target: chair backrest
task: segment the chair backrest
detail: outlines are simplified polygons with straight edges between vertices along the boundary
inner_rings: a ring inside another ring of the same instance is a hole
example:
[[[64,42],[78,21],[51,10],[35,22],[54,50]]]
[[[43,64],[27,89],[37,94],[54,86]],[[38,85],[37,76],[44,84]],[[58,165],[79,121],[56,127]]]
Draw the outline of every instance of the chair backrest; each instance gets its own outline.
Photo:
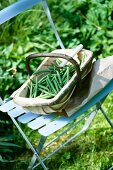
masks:
[[[64,48],[64,46],[56,29],[53,21],[51,15],[49,8],[47,4],[46,0],[18,0],[18,1],[7,7],[0,11],[0,24],[2,24],[12,18],[16,16],[22,12],[30,8],[39,3],[41,3],[46,14],[51,25],[53,31],[59,44],[61,48]]]
[[[42,1],[40,0],[31,0],[33,1],[29,0],[20,0],[18,1],[13,4],[12,4],[9,6],[0,11],[0,24],[1,24],[16,16],[20,13],[30,8],[40,2]]]

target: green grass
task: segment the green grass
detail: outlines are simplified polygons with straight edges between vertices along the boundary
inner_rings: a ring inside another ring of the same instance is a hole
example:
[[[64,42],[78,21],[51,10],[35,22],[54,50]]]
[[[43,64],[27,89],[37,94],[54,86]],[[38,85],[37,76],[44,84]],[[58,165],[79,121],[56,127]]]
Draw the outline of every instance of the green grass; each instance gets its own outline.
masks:
[[[88,130],[83,134],[79,136],[74,140],[67,145],[54,155],[48,160],[46,162],[47,167],[51,170],[108,170],[112,165],[113,167],[113,130],[103,116],[100,111],[97,114]],[[16,142],[22,146],[22,150],[19,151],[15,156],[15,160],[16,162],[12,164],[12,170],[23,170],[27,169],[27,167],[32,156],[32,153],[26,144],[18,133],[17,129],[14,134],[18,135]],[[83,120],[83,123],[82,123],[70,130],[70,132],[62,136],[60,140],[57,141],[42,153],[42,156],[45,156],[47,152],[48,153],[52,151],[64,141],[69,137],[75,134],[82,126],[84,122]],[[107,115],[113,120],[113,116],[112,112],[113,110],[113,106],[112,106],[108,104],[113,102],[113,93],[111,93],[107,98],[103,105],[103,107],[106,111]],[[39,136],[36,131],[32,133],[32,131],[31,131],[26,128],[24,128],[24,129],[31,141],[34,141],[34,145],[38,145],[37,144],[39,137]],[[42,170],[42,168],[38,166],[37,170]],[[53,135],[52,134],[51,138],[57,135],[57,133]],[[9,166],[10,168],[10,163]]]

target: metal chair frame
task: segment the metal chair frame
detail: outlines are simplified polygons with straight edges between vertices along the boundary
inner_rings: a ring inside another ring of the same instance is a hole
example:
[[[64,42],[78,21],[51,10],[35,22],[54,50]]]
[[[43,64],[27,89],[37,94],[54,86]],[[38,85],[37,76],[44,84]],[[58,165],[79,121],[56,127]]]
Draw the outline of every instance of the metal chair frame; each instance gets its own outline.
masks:
[[[0,109],[3,112],[7,112],[10,117],[22,136],[34,154],[29,165],[28,169],[34,169],[40,165],[40,163],[45,170],[47,170],[48,169],[45,164],[44,162],[63,147],[82,133],[86,131],[90,125],[96,114],[99,109],[103,115],[113,129],[113,124],[101,106],[106,97],[113,89],[113,78],[108,84],[108,85],[96,95],[93,98],[77,111],[70,117],[58,116],[55,114],[51,114],[48,116],[43,116],[29,112],[27,112],[19,107],[15,104],[14,104],[12,100],[6,100],[1,104]],[[0,11],[0,22],[1,24],[13,17],[37,4],[38,3],[42,3],[45,12],[47,16],[52,28],[61,48],[64,48],[63,44],[57,32],[53,22],[51,16],[46,0],[20,0],[18,1],[12,5]],[[85,120],[85,123],[80,131],[68,139],[68,140],[61,144],[61,146],[56,149],[51,153],[44,158],[41,158],[40,155],[41,151],[43,150],[51,144],[58,139],[64,134],[81,122],[81,121]],[[38,130],[38,133],[41,135],[37,148],[35,148],[26,135],[18,122],[20,122],[23,124],[27,124],[30,129],[34,130]],[[67,124],[69,126],[68,127],[57,135],[55,138],[46,143],[47,138],[51,135],[57,131],[58,131],[64,127],[66,127]],[[85,111],[89,110],[92,106],[94,106],[93,110],[86,114]],[[36,160],[40,161],[36,165]],[[75,119],[74,123],[71,122]],[[85,118],[88,117],[87,121]],[[83,116],[80,118],[81,114]]]
[[[3,112],[8,112],[8,114],[26,142],[27,143],[34,154],[29,165],[28,169],[34,169],[41,164],[44,169],[47,170],[47,168],[45,164],[44,165],[44,161],[51,157],[51,156],[57,152],[63,147],[71,141],[75,139],[77,136],[86,131],[94,118],[98,110],[100,110],[103,115],[113,129],[113,124],[101,106],[106,97],[113,89],[113,79],[112,79],[105,88],[96,95],[88,102],[70,117],[58,116],[54,114],[52,114],[48,116],[43,116],[27,112],[14,104],[12,100],[8,101],[4,103],[0,106],[0,110]],[[40,156],[41,151],[47,147],[56,140],[60,138],[63,134],[67,132],[78,124],[83,120],[86,118],[87,117],[89,118],[86,120],[84,125],[80,131],[63,143],[55,150],[44,158],[42,159]],[[20,122],[24,124],[26,124],[33,130],[38,130],[38,133],[41,135],[37,148],[34,148],[32,144],[29,140],[24,132],[18,122]],[[64,126],[68,125],[68,127],[60,133],[53,139],[46,143],[46,139],[55,132],[62,129]],[[89,110],[89,109],[94,106],[94,108],[91,112],[90,110],[89,113],[85,114],[85,111]],[[76,120],[75,122],[71,124],[72,120]],[[37,158],[39,162],[37,165],[36,162]],[[82,115],[84,115],[80,118],[79,117]],[[79,118],[79,119],[78,121],[77,118]]]

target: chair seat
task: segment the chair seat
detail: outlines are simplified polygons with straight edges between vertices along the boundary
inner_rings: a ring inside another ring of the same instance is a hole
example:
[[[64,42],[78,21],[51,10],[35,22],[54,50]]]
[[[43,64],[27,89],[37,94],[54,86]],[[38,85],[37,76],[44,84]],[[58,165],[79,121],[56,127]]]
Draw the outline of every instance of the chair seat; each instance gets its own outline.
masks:
[[[35,114],[31,112],[27,112],[23,109],[15,104],[13,101],[14,100],[11,100],[6,103],[4,103],[1,107],[0,105],[0,110],[3,112],[8,112],[8,114],[10,117],[17,118],[17,122],[18,121],[23,124],[27,124],[27,126],[33,130],[38,130],[39,133],[44,136],[48,136],[60,129],[62,128],[73,120],[79,116],[79,113],[77,113],[73,116],[69,117],[62,116],[58,116],[58,115],[54,113],[49,115],[45,115]]]
[[[75,119],[91,107],[97,103],[111,91],[113,90],[113,79],[112,79],[105,88],[96,95],[86,104],[74,114],[71,117],[59,116],[55,114],[45,115],[35,114],[31,112],[26,112],[25,110],[18,106],[11,100],[6,103],[2,104],[2,106],[0,106],[0,110],[3,112],[8,112],[8,114],[10,117],[17,118],[17,120],[23,124],[27,124],[29,128],[30,128],[33,130],[38,130],[39,133],[44,136],[48,136],[60,129],[67,125],[69,123],[73,120]]]
[[[29,123],[31,121],[36,118],[40,116],[41,115],[36,114],[33,114],[32,112],[28,112],[18,117],[18,121],[22,123],[23,124]]]

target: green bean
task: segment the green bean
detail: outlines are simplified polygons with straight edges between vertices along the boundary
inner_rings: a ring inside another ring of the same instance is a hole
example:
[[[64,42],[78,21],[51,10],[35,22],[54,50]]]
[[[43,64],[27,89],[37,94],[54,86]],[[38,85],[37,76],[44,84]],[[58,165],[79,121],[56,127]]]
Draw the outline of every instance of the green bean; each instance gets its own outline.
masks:
[[[62,78],[62,81],[66,80],[65,79],[67,74],[67,70],[66,70]]]
[[[49,66],[49,68],[48,68],[51,72],[55,72],[56,69],[55,66]]]
[[[49,90],[51,90],[51,87],[47,79],[46,78],[46,83]]]
[[[55,77],[54,77],[59,89],[60,91],[61,89],[61,87],[57,79],[57,78],[56,74]]]
[[[50,91],[52,89],[55,94],[57,93],[57,92],[54,87],[50,80],[48,74],[47,76],[47,81],[51,88],[50,87]]]
[[[36,78],[36,82],[35,86],[34,97],[38,96],[37,95],[38,83],[37,76]]]
[[[30,86],[30,99],[32,97],[33,85],[31,81]]]
[[[67,71],[66,69],[67,75],[67,83],[69,80],[69,67],[67,65]]]
[[[41,93],[42,91],[45,95],[45,93],[50,93],[45,90],[46,89],[38,88]]]
[[[57,70],[57,76],[60,84],[62,84],[62,80],[59,72]]]
[[[48,88],[46,86],[40,85],[38,86],[43,89],[48,91]]]
[[[53,96],[47,94],[43,94],[45,95],[41,95],[37,97],[45,99],[53,97]]]
[[[47,91],[40,88],[39,89],[40,91],[45,93],[46,94],[53,96],[55,95]]]
[[[66,78],[63,82],[64,86],[65,85],[67,84],[67,80]]]
[[[53,82],[57,91],[58,94],[59,90],[56,80],[55,82],[55,80],[54,78]]]
[[[47,77],[47,75],[43,77],[38,81],[38,84],[45,82],[45,81]]]

